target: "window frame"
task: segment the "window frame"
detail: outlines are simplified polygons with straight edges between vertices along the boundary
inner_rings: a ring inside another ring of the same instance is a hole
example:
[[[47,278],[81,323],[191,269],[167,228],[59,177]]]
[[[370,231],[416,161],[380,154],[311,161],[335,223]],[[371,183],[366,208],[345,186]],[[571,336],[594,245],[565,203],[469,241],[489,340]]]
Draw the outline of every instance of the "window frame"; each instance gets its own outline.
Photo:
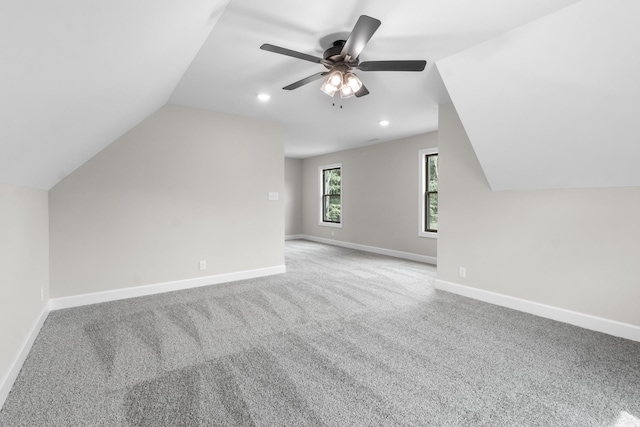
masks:
[[[319,225],[329,227],[342,228],[344,216],[343,195],[344,194],[343,177],[343,172],[342,163],[335,163],[333,164],[318,166],[319,197],[318,199],[319,205]],[[334,222],[324,221],[324,199],[326,195],[324,192],[324,171],[332,169],[340,169],[340,210],[340,222]]]
[[[418,237],[437,238],[438,232],[437,231],[425,231],[426,223],[427,195],[428,190],[427,183],[427,175],[428,173],[426,160],[428,156],[438,155],[438,148],[436,147],[419,150],[418,160],[419,164],[419,177],[420,181],[419,188],[419,204]]]

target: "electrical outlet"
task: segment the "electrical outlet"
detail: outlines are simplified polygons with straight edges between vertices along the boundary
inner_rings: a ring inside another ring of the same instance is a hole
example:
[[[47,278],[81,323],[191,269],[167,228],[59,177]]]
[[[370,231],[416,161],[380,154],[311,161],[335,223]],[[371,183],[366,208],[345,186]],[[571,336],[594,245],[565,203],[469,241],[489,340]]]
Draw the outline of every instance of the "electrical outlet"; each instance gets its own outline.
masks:
[[[206,270],[206,260],[200,260],[199,263],[199,270],[202,271]]]
[[[459,267],[459,277],[462,278],[466,278],[466,268],[464,267]]]
[[[335,236],[335,232],[333,231],[331,231],[331,236]]]
[[[40,291],[41,301],[44,301],[44,290],[41,286],[41,293]]]

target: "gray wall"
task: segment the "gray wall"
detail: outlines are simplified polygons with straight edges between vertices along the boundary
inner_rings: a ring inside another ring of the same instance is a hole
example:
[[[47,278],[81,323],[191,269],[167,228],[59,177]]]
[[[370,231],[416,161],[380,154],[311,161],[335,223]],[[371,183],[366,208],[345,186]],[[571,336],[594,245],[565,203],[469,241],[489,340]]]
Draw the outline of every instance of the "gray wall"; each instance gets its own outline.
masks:
[[[640,188],[580,189],[491,192],[487,182],[454,107],[441,106],[439,117],[439,155],[440,169],[438,261],[438,279],[444,280],[535,302],[640,326],[640,269],[638,262],[640,248]],[[467,267],[467,279],[458,278],[459,266]],[[540,173],[544,173],[544,165],[540,165]]]
[[[302,208],[302,194],[303,190],[302,169],[302,165],[303,161],[301,159],[285,158],[285,236],[301,235],[303,231]]]
[[[18,355],[26,338],[34,327],[47,301],[49,290],[49,248],[47,192],[0,183],[0,386],[3,382],[15,359]],[[41,289],[44,293],[44,302],[41,298]]]
[[[55,298],[283,265],[284,202],[268,200],[268,192],[284,193],[283,128],[278,124],[169,105],[157,111],[49,191],[51,258],[51,297]],[[207,271],[199,271],[199,260],[207,260]]]
[[[437,239],[418,237],[419,189],[419,171],[418,150],[438,146],[438,134],[433,132],[403,139],[306,159],[303,162],[303,230],[306,235],[433,257],[437,257]],[[318,166],[342,162],[343,228],[319,226],[319,195]]]

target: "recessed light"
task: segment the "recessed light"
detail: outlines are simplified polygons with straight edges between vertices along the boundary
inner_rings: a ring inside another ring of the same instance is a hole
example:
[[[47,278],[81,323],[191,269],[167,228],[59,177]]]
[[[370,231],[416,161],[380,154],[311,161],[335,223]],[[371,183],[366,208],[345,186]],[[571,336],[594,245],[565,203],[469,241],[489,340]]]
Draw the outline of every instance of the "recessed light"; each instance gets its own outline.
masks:
[[[265,93],[261,93],[257,95],[257,98],[261,101],[265,102],[269,100],[270,99],[270,95]]]
[[[388,126],[390,122],[387,120],[382,120],[379,122],[380,126]]]

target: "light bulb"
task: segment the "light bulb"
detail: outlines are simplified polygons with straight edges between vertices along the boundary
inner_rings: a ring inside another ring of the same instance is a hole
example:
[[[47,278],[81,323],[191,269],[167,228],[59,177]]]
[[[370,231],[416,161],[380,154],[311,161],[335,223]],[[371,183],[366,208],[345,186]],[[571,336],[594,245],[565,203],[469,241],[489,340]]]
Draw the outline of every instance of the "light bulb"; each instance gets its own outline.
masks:
[[[340,94],[341,98],[348,98],[354,95],[354,93],[351,87],[347,84],[344,84],[340,89]]]
[[[329,81],[333,86],[338,87],[342,84],[342,74],[338,71],[336,71],[330,76]]]
[[[354,93],[361,89],[362,85],[362,83],[356,75],[351,73],[346,74],[346,81],[348,85]]]
[[[336,92],[339,89],[329,81],[327,81],[321,86],[321,90],[328,95],[332,97],[333,97]]]

